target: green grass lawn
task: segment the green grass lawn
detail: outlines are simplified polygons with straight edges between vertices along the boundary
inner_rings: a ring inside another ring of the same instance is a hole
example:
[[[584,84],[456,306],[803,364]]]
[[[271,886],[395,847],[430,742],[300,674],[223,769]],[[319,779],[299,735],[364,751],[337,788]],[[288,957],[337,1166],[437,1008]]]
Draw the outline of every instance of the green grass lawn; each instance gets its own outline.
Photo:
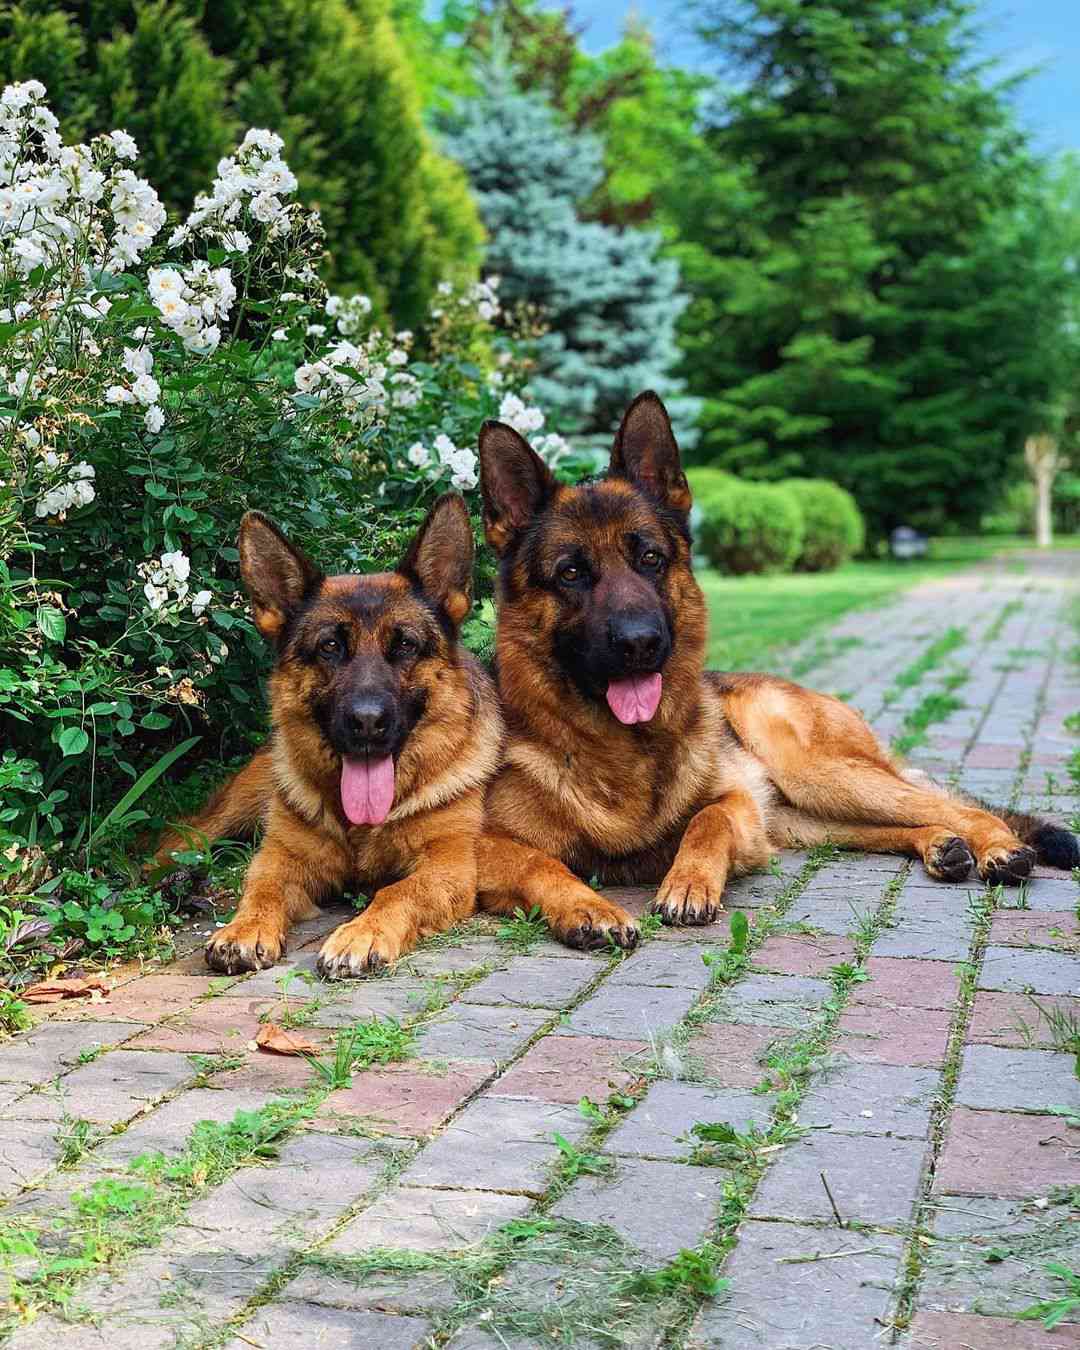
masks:
[[[852,608],[879,605],[901,589],[1003,552],[1032,547],[1030,539],[1007,537],[934,539],[928,558],[904,563],[880,560],[852,562],[832,573],[731,577],[702,569],[697,574],[710,609],[710,640],[707,659],[710,669],[769,669],[779,649],[795,643],[827,627]],[[1072,536],[1058,542],[1057,547],[1079,547],[1080,539]]]

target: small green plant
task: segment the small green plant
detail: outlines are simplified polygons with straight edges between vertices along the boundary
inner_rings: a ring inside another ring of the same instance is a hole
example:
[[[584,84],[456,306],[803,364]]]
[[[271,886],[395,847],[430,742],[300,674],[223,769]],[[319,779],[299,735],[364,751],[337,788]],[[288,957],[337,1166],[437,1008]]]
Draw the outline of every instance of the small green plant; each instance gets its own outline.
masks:
[[[660,1297],[675,1293],[685,1292],[705,1297],[714,1297],[726,1289],[730,1282],[717,1276],[716,1268],[721,1258],[720,1250],[712,1244],[707,1244],[700,1249],[684,1249],[666,1266],[655,1272],[644,1272],[635,1277],[630,1291],[646,1297]]]
[[[94,1127],[91,1121],[83,1118],[73,1117],[65,1112],[58,1127],[55,1138],[59,1149],[58,1165],[62,1168],[69,1168],[75,1165],[85,1154],[92,1140]]]
[[[236,1167],[253,1160],[269,1160],[277,1157],[279,1145],[305,1113],[302,1107],[291,1103],[275,1102],[254,1110],[240,1110],[229,1122],[199,1121],[193,1128],[183,1152],[175,1159],[167,1160],[160,1154],[142,1155],[131,1164],[134,1171],[149,1178],[161,1179],[196,1191],[217,1184]]]
[[[384,1064],[404,1059],[410,1054],[416,1036],[411,1028],[402,1026],[396,1019],[374,1017],[342,1030],[337,1037],[333,1057],[325,1059],[311,1058],[311,1062],[319,1078],[332,1090],[349,1086],[353,1072],[367,1068],[374,1064]]]
[[[748,952],[750,927],[747,917],[742,911],[736,910],[731,914],[730,935],[729,943],[725,951],[707,951],[702,953],[702,960],[711,970],[714,982],[724,984],[733,982],[745,969],[749,960]]]
[[[610,1171],[614,1164],[612,1159],[603,1155],[582,1151],[569,1142],[562,1134],[555,1132],[552,1139],[560,1151],[560,1179],[569,1182],[582,1175],[601,1175]]]
[[[15,993],[4,987],[0,987],[0,1039],[29,1028],[32,1024],[29,1008]]]
[[[1046,1272],[1062,1282],[1065,1287],[1061,1296],[1034,1304],[1017,1314],[1019,1320],[1040,1320],[1046,1330],[1052,1330],[1073,1313],[1080,1312],[1080,1273],[1058,1262],[1045,1265]]]
[[[104,1046],[99,1044],[97,1045],[89,1046],[80,1051],[77,1057],[77,1064],[82,1065],[86,1065],[92,1063],[100,1057],[104,1050]]]
[[[496,934],[498,940],[523,953],[529,952],[533,946],[547,936],[548,929],[539,907],[534,905],[527,913],[519,907],[514,910],[513,916],[499,927]]]
[[[51,940],[82,939],[90,954],[113,958],[155,953],[168,944],[168,927],[179,922],[179,916],[165,904],[159,893],[145,886],[129,886],[116,890],[111,884],[88,873],[69,869],[61,873],[56,893],[61,898],[41,915],[42,920],[52,925]]]

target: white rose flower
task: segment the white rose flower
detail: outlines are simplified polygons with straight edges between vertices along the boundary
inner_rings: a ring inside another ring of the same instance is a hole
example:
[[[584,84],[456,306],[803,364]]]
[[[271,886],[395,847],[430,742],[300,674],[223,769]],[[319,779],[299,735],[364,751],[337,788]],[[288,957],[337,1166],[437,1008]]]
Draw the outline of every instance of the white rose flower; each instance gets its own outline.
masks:
[[[212,591],[204,589],[199,591],[192,597],[191,606],[193,616],[197,618],[202,616],[205,613],[212,601]]]
[[[115,130],[108,137],[117,156],[122,159],[136,159],[138,152],[137,143],[125,130]]]
[[[416,442],[411,445],[406,453],[406,457],[411,464],[418,468],[425,468],[430,464],[431,460],[430,451],[420,442]]]
[[[445,465],[451,464],[457,452],[457,448],[449,437],[445,434],[441,434],[435,438],[433,445],[440,462]]]
[[[96,476],[95,467],[85,461],[81,461],[70,468],[69,477],[72,479],[94,479]]]
[[[136,348],[126,348],[122,358],[122,364],[127,371],[136,376],[150,372],[153,367],[154,358],[152,353],[148,347],[143,346]]]
[[[145,406],[155,404],[160,394],[160,386],[157,380],[151,375],[147,373],[143,373],[136,378],[132,387],[132,392],[137,400]]]
[[[116,385],[112,385],[106,391],[105,396],[106,402],[116,405],[121,405],[130,403],[134,400],[130,391],[122,386]]]
[[[314,392],[321,382],[322,374],[318,367],[312,364],[304,364],[297,368],[294,377],[294,383],[299,391],[306,394]]]
[[[161,567],[167,572],[171,573],[177,583],[185,582],[190,574],[190,559],[180,550],[162,554],[160,560]]]
[[[142,588],[151,610],[156,611],[168,600],[168,592],[164,587],[158,586],[148,581]]]
[[[144,424],[148,432],[155,434],[161,431],[165,421],[164,413],[160,406],[154,404],[147,409],[144,418]]]

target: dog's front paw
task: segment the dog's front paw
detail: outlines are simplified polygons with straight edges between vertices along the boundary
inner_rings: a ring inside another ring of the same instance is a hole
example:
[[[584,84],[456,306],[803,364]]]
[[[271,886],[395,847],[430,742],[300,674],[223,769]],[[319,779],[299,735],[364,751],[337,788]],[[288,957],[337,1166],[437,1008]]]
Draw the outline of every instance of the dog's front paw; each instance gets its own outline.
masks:
[[[272,967],[285,952],[285,933],[279,926],[265,921],[237,918],[213,935],[205,946],[205,961],[212,969],[228,974],[235,974]]]
[[[328,937],[321,948],[317,963],[317,971],[323,978],[332,980],[363,977],[374,974],[396,961],[404,952],[405,948],[401,940],[375,922],[363,915],[342,925]]]
[[[973,854],[965,841],[954,835],[946,834],[939,839],[935,840],[927,850],[924,857],[924,864],[927,872],[933,879],[949,882],[962,881],[968,876],[975,861]]]
[[[569,947],[588,950],[611,946],[629,950],[637,945],[640,935],[638,925],[632,916],[620,906],[595,893],[586,898],[575,901],[559,912],[557,921],[549,920],[555,937]]]
[[[663,880],[651,908],[652,912],[659,915],[666,925],[706,925],[714,922],[723,909],[722,896],[726,877],[715,866],[677,859]]]

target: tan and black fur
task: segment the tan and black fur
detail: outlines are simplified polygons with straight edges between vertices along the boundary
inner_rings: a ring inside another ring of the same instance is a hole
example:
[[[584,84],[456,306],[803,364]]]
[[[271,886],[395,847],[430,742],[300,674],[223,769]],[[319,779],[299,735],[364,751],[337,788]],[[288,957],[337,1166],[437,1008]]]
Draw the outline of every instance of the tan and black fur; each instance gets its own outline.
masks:
[[[707,923],[716,916],[728,877],[761,866],[774,849],[824,843],[918,856],[937,880],[961,880],[974,865],[987,882],[1018,882],[1028,875],[1037,855],[1058,865],[1074,865],[1077,841],[1067,832],[1028,818],[1015,818],[1022,832],[980,805],[950,794],[890,756],[858,713],[839,700],[768,675],[705,672],[706,604],[692,574],[688,521],[691,497],[667,414],[659,398],[647,392],[633,402],[617,434],[606,479],[576,486],[560,485],[518,433],[500,423],[486,423],[480,441],[485,533],[500,562],[496,675],[508,733],[504,766],[487,791],[485,835],[478,852],[481,907],[496,910],[538,904],[556,935],[572,945],[633,944],[638,931],[628,913],[585,886],[583,879],[659,885],[654,909],[669,923]],[[604,686],[628,674],[661,674],[663,694],[651,719],[624,726],[605,701]]]
[[[270,686],[272,738],[210,801],[202,813],[162,840],[159,861],[190,839],[228,837],[262,822],[266,832],[249,870],[237,915],[206,946],[210,966],[231,973],[270,966],[283,954],[290,924],[314,915],[319,900],[352,885],[376,892],[366,911],[331,934],[320,952],[319,969],[330,978],[370,973],[406,953],[420,937],[441,931],[474,911],[476,883],[475,843],[481,828],[484,787],[498,765],[502,727],[494,686],[485,671],[457,642],[457,628],[469,610],[473,556],[472,533],[463,499],[449,493],[435,504],[396,571],[373,575],[324,576],[266,517],[252,511],[242,521],[239,544],[242,570],[256,625],[276,651]],[[393,756],[395,770],[393,804],[382,824],[351,825],[344,812],[340,788],[343,757],[373,750]]]

